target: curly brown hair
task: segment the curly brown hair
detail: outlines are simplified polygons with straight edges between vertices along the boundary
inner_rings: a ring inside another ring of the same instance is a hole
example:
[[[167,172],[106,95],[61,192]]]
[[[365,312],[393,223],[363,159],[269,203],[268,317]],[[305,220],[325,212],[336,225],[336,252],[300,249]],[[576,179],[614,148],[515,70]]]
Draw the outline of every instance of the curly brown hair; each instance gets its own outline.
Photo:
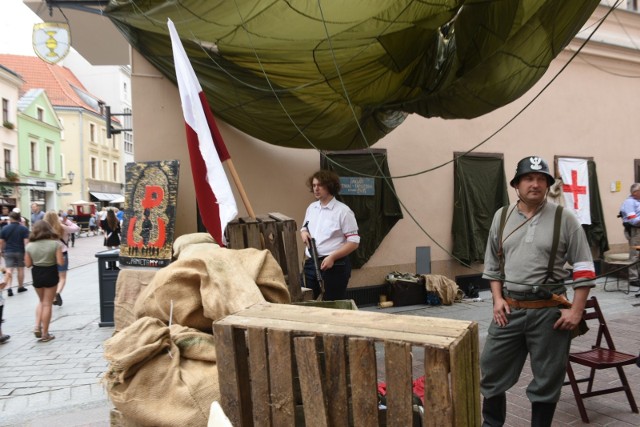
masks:
[[[339,177],[335,172],[327,170],[319,170],[307,179],[306,185],[313,193],[313,180],[316,179],[320,185],[324,186],[329,192],[332,196],[336,196],[339,192],[341,188]]]

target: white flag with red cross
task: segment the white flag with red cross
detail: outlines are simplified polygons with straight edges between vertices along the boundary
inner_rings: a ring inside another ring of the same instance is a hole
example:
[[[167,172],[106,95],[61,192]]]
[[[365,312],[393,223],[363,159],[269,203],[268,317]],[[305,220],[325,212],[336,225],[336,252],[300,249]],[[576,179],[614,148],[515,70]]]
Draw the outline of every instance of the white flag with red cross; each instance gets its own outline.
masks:
[[[562,188],[565,202],[565,207],[573,210],[582,224],[591,224],[590,207],[590,198],[588,172],[588,164],[586,159],[568,158],[558,158],[558,167],[563,184]]]

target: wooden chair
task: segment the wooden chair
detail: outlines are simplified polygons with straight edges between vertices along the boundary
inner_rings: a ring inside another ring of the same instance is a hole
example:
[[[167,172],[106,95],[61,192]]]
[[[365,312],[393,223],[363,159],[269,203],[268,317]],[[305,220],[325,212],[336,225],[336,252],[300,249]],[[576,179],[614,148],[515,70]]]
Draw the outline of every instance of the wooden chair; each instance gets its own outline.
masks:
[[[587,301],[583,317],[593,329],[596,319],[598,323],[595,343],[591,350],[580,352],[571,352],[567,366],[568,381],[563,384],[571,384],[583,423],[590,423],[583,401],[584,398],[624,391],[626,395],[632,411],[638,414],[638,408],[622,366],[634,364],[638,361],[638,356],[617,351],[595,295]],[[596,370],[615,368],[618,374],[622,386],[594,390],[593,387]],[[590,368],[590,373],[588,377],[576,379],[572,366],[572,362]],[[581,392],[578,386],[582,382],[588,383],[586,392]]]

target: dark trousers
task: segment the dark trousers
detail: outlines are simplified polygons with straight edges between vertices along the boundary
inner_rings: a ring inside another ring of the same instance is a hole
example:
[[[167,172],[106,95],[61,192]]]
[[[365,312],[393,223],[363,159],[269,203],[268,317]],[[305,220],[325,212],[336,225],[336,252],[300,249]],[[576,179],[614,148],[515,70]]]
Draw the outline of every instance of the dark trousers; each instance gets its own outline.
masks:
[[[348,256],[340,259],[336,260],[332,268],[321,272],[325,287],[325,293],[323,297],[325,301],[341,300],[346,299],[346,290],[351,273],[351,265]],[[314,299],[320,295],[320,287],[316,275],[316,271],[312,259],[310,258],[305,261],[303,274],[306,282],[306,287],[311,288],[314,294]],[[323,258],[319,258],[320,265]]]

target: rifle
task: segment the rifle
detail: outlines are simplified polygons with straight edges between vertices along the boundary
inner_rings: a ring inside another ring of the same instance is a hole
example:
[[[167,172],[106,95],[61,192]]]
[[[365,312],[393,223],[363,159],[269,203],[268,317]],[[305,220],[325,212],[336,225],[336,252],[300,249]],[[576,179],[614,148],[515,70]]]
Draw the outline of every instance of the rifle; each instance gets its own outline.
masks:
[[[325,291],[324,279],[323,278],[321,272],[319,260],[316,243],[314,238],[310,236],[308,247],[314,266],[317,281],[320,287],[320,293],[316,300],[322,302]],[[308,221],[304,226],[306,228],[308,225]]]

